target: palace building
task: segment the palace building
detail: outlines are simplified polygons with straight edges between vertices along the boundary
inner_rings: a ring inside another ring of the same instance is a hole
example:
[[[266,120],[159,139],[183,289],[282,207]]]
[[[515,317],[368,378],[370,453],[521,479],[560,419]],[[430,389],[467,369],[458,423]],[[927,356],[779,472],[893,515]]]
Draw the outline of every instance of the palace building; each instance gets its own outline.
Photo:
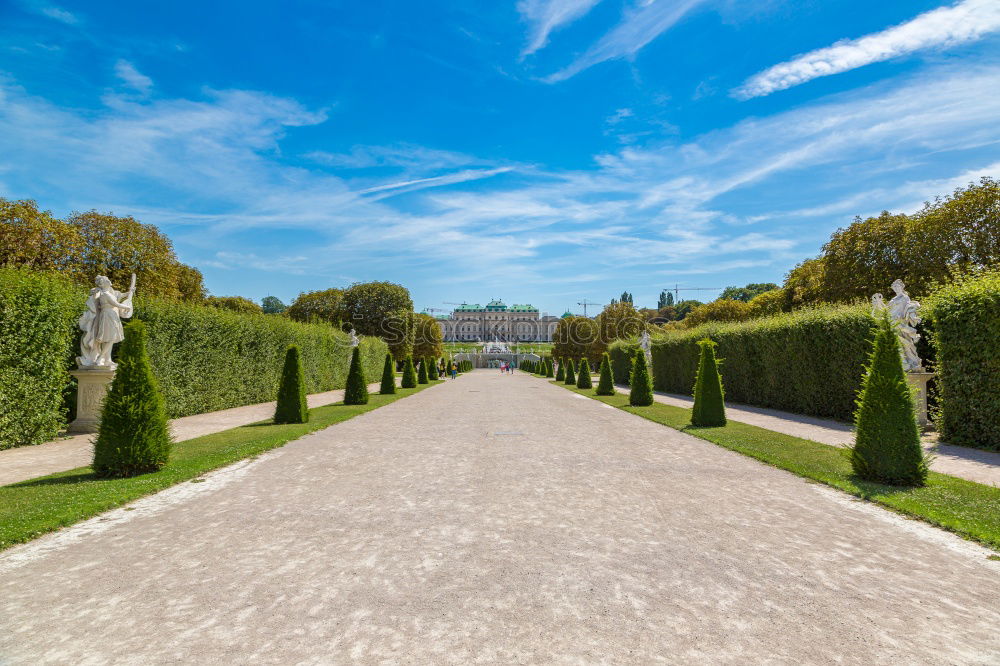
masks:
[[[485,307],[478,304],[464,304],[456,307],[450,316],[437,317],[445,342],[466,341],[490,341],[495,339],[507,342],[546,342],[551,341],[560,317],[542,315],[535,306],[517,304],[508,306],[499,300],[491,300]]]

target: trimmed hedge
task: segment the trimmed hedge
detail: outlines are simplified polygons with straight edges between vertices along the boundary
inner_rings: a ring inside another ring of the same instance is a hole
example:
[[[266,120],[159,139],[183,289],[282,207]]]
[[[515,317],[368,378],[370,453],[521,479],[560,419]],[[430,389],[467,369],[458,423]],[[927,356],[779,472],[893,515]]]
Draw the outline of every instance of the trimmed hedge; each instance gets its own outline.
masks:
[[[154,372],[167,403],[168,415],[173,418],[273,400],[286,349],[291,345],[298,346],[303,365],[306,393],[313,393],[345,388],[352,351],[348,336],[327,324],[305,324],[270,315],[238,313],[209,307],[153,300],[138,302],[135,317],[147,323],[149,338],[147,347]],[[387,345],[379,338],[363,337],[360,344],[363,370],[366,377],[380,376]]]
[[[726,422],[723,385],[714,351],[716,343],[709,339],[705,339],[698,342],[700,349],[699,367],[694,388],[694,403],[692,409],[691,424],[697,427],[720,427],[725,426]]]
[[[98,477],[127,477],[156,471],[168,463],[172,442],[164,401],[152,372],[146,351],[146,330],[143,321],[134,321],[124,327],[125,340],[121,343],[116,373],[103,403],[99,430],[94,446],[92,468]]]
[[[308,422],[309,417],[303,369],[300,352],[297,346],[291,345],[287,349],[278,391],[275,412],[273,418],[274,424],[295,424]]]
[[[608,352],[611,362],[611,368],[614,381],[617,384],[629,385],[634,356],[639,352],[640,348],[637,341],[633,340],[617,340],[609,346]]]
[[[0,449],[39,444],[53,439],[64,426],[66,418],[63,393],[70,381],[68,371],[76,341],[76,320],[84,310],[86,291],[58,277],[19,269],[0,269],[0,398]]]
[[[367,387],[367,380],[364,371],[359,347],[355,347],[352,351],[352,357],[344,395],[343,403],[346,405],[358,405],[367,404],[369,400],[369,395]]]
[[[926,303],[937,355],[939,414],[936,424],[945,442],[1000,452],[1000,271],[993,271],[959,280],[936,291]]]
[[[876,324],[866,304],[807,309],[740,323],[713,323],[683,331],[670,332],[654,339],[652,346],[654,386],[659,391],[690,395],[694,386],[699,356],[698,341],[707,337],[718,343],[717,354],[724,359],[726,398],[735,402],[848,421],[852,420],[864,370],[871,352]]]
[[[326,324],[303,324],[272,315],[240,313],[211,307],[143,298],[140,283],[134,318],[146,323],[148,357],[171,418],[275,400],[286,349],[295,344],[301,351],[307,393],[345,388],[352,349],[347,335]],[[76,321],[85,307],[86,289],[69,284],[57,275],[14,269],[0,269],[0,405],[0,449],[45,442],[53,439],[65,424],[64,394],[72,388],[68,371],[78,351]],[[380,372],[387,346],[379,338],[363,337],[360,345],[365,375],[372,378]]]
[[[855,443],[850,452],[852,470],[862,479],[876,483],[898,486],[924,486],[928,473],[927,461],[922,447],[910,388],[905,377],[897,333],[884,312],[879,321],[871,359],[864,378],[856,416]]]

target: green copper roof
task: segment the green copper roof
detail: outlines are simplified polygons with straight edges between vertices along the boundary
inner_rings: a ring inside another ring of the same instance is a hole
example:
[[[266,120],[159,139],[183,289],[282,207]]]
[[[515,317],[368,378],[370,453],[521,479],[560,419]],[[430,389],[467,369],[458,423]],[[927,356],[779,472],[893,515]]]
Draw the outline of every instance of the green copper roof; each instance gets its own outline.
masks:
[[[517,312],[537,312],[538,309],[529,304],[515,304],[510,307],[508,311]]]
[[[454,310],[459,311],[479,311],[483,309],[482,305],[476,304],[467,304],[459,306]]]
[[[567,318],[575,316],[568,310],[560,317],[563,318]]]
[[[502,301],[494,299],[487,304],[486,309],[489,311],[504,311],[508,308]]]

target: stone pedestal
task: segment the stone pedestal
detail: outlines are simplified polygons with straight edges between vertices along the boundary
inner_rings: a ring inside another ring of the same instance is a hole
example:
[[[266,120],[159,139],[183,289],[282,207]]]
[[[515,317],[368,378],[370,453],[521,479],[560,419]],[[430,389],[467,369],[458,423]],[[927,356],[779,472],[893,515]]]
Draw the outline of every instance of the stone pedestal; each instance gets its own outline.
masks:
[[[916,411],[918,423],[922,428],[928,426],[927,403],[927,385],[930,379],[934,377],[934,373],[918,371],[906,373],[908,383],[915,392]]]
[[[76,419],[69,425],[68,432],[73,433],[95,433],[98,428],[103,400],[114,377],[115,371],[109,368],[94,368],[90,369],[79,369],[69,372],[72,376],[76,377],[78,382]]]

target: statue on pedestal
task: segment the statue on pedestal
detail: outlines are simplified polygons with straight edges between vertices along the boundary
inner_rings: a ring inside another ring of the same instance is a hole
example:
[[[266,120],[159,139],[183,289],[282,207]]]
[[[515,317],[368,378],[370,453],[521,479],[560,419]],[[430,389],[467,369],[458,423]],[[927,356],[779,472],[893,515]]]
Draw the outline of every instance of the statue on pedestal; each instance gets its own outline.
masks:
[[[352,328],[349,333],[350,344],[351,348],[359,346],[359,340],[356,334],[356,329]]]
[[[113,289],[110,280],[104,276],[98,276],[95,280],[96,287],[91,289],[86,304],[87,308],[78,321],[79,329],[85,333],[81,340],[81,356],[76,358],[79,369],[105,369],[114,370],[116,366],[111,359],[111,352],[114,344],[125,339],[121,319],[129,319],[133,313],[132,299],[135,291],[136,276],[132,273],[129,291],[122,293]]]
[[[876,293],[872,298],[873,309],[872,313],[877,316],[884,310],[888,310],[888,315],[894,326],[900,342],[903,364],[905,372],[923,372],[922,364],[916,350],[916,345],[921,337],[915,327],[922,321],[917,312],[921,304],[911,299],[905,290],[905,286],[902,280],[896,279],[891,286],[896,295],[886,304],[881,293]]]

